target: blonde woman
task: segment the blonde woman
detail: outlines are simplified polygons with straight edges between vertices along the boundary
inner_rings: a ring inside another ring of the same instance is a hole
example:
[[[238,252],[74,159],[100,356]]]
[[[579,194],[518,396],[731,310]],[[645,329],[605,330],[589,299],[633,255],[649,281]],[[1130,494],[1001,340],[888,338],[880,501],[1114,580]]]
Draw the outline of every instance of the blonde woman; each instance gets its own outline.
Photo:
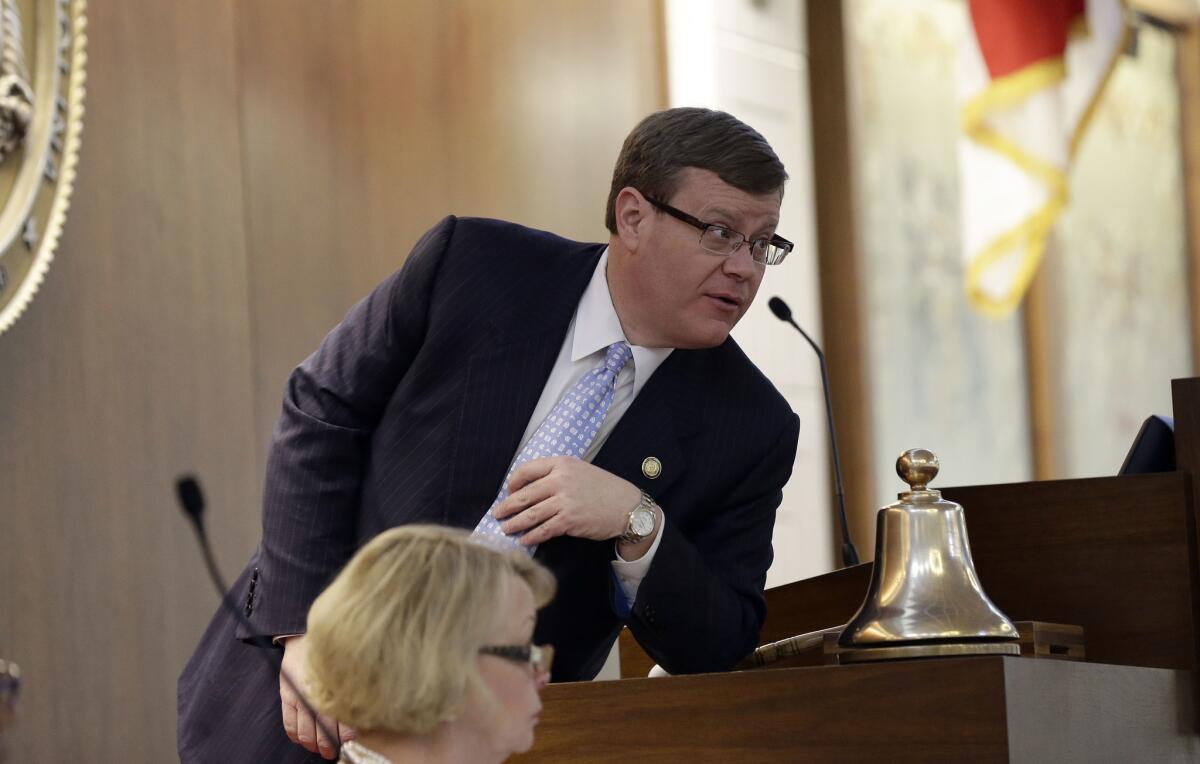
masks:
[[[389,530],[365,545],[311,607],[308,617],[306,664],[311,701],[319,713],[357,731],[357,738],[342,747],[342,761],[354,764],[421,762],[497,762],[531,747],[540,709],[539,691],[548,682],[552,649],[531,644],[537,609],[552,599],[555,583],[551,573],[524,555],[499,553],[470,540],[467,531],[436,526],[409,525]]]

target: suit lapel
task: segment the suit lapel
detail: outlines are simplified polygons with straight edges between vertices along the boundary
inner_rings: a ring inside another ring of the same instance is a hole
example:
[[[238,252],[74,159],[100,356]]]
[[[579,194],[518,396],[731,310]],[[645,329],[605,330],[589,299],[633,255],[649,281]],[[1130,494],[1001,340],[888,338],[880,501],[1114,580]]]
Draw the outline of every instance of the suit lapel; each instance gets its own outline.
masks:
[[[688,375],[685,371],[691,357],[691,352],[676,350],[647,383],[624,415],[595,459],[594,464],[633,483],[656,499],[665,494],[676,480],[683,475],[687,467],[680,441],[695,434],[701,413],[694,386],[686,384]],[[656,471],[646,461],[651,459],[657,460],[658,474],[652,478]]]

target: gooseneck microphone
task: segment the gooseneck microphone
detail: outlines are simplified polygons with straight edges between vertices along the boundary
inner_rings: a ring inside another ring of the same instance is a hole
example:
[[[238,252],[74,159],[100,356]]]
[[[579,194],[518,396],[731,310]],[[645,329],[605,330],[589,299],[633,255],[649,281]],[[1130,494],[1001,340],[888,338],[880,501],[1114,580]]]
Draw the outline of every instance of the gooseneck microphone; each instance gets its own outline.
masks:
[[[176,485],[177,497],[185,514],[192,525],[198,540],[206,568],[213,583],[221,595],[222,603],[231,595],[220,573],[207,538],[203,517],[205,502],[202,491],[197,480],[191,476],[185,476],[178,479]],[[232,607],[233,611],[238,614],[236,607]]]
[[[205,501],[198,481],[193,476],[181,476],[176,483],[177,497],[184,512],[193,527],[211,580],[219,593],[222,607],[244,626],[253,628],[246,617],[239,611],[232,598],[232,593],[225,584],[215,560],[206,532],[203,519]],[[279,674],[281,678],[293,692],[301,704],[313,717],[316,724],[333,744],[339,754],[341,742],[338,735],[329,729],[290,675],[282,667],[282,651],[278,651],[278,659],[274,655],[274,651],[258,649],[254,650],[271,669]]]
[[[859,564],[859,556],[851,538],[847,520],[842,476],[830,395],[830,388],[825,357],[821,349],[809,335],[793,320],[791,308],[778,295],[769,299],[768,306],[775,316],[795,328],[804,338],[812,348],[818,357],[822,381],[834,470],[836,496],[838,500],[839,516],[843,541],[842,548],[842,562],[845,567]]]

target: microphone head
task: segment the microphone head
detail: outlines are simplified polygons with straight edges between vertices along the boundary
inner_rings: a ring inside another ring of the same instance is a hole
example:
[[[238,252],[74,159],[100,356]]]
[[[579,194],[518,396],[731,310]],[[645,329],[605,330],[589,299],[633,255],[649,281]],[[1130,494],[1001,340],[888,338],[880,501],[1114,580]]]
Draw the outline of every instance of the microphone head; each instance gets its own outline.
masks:
[[[784,300],[777,296],[772,296],[768,302],[768,306],[774,315],[782,321],[790,322],[792,318],[792,313],[790,308]]]
[[[205,503],[199,483],[193,476],[186,475],[179,478],[176,483],[177,497],[184,511],[197,526],[201,524]]]

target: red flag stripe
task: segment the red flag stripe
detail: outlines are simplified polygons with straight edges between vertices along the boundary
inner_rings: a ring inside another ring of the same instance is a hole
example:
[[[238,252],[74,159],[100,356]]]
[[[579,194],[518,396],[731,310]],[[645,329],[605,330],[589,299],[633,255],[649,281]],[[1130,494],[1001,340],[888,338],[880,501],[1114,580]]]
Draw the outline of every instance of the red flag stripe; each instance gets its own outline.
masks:
[[[1086,13],[1085,0],[968,0],[972,22],[981,52],[991,78],[996,79],[1020,70],[1040,61],[1061,57],[1065,51],[1071,26],[1074,20]]]

